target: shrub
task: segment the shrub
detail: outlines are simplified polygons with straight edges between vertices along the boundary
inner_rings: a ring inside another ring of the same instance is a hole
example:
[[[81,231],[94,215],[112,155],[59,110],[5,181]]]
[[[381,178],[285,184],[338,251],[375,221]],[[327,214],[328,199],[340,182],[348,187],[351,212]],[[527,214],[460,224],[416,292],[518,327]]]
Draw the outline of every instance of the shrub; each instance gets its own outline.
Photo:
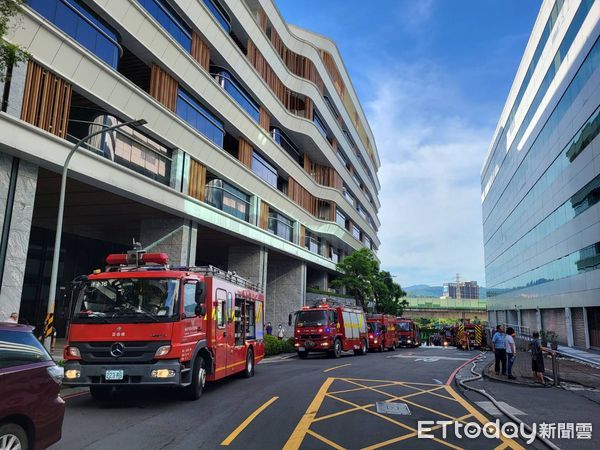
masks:
[[[289,353],[295,351],[293,338],[279,340],[276,336],[269,335],[264,336],[265,356],[271,356],[276,355],[282,353]]]

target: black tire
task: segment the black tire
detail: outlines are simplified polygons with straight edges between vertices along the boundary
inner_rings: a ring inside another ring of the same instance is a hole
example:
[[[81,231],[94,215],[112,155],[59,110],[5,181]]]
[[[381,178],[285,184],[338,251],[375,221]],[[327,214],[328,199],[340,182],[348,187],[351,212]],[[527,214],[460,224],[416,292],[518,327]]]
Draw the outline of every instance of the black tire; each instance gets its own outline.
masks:
[[[27,434],[25,430],[20,426],[16,424],[10,423],[6,423],[0,426],[0,445],[6,445],[7,449],[19,448],[19,444],[21,450],[28,450],[29,446],[29,442]],[[3,440],[6,439],[6,442]]]
[[[341,341],[338,339],[337,338],[334,342],[333,349],[331,352],[331,357],[336,358],[340,358],[342,352],[342,348]]]
[[[393,341],[391,347],[388,347],[388,350],[391,351],[395,351],[396,349],[396,345]]]
[[[255,370],[255,364],[253,351],[250,347],[247,352],[246,359],[245,368],[243,374],[244,378],[249,378],[254,376]]]
[[[363,356],[367,354],[368,350],[368,345],[365,339],[362,339],[361,342],[361,347],[357,352],[357,354],[355,351],[355,354]]]
[[[96,386],[90,386],[90,393],[93,399],[97,401],[107,401],[111,400],[113,391],[113,386],[100,386],[94,385]]]
[[[378,349],[379,352],[383,352],[384,351],[384,347],[383,343],[381,343]]]
[[[198,400],[201,396],[206,382],[206,372],[204,359],[199,355],[194,362],[192,370],[192,380],[189,386],[184,388],[184,394],[186,399],[192,401]]]
[[[308,355],[308,352],[306,351],[299,351],[297,352],[300,359],[307,359]]]

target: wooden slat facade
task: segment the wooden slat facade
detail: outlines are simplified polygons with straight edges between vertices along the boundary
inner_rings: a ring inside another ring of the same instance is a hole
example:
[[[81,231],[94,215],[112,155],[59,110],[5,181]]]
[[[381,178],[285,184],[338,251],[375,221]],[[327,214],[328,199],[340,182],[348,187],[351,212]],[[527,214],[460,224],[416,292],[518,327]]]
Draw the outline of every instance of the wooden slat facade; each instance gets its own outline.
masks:
[[[291,177],[289,177],[288,182],[288,197],[297,204],[314,216],[317,216],[318,211],[317,206],[317,198],[313,195],[295,180]]]
[[[261,200],[260,206],[259,223],[259,227],[265,230],[268,229],[269,209],[269,204]]]
[[[238,145],[238,160],[247,167],[250,168],[252,163],[252,156],[253,148],[251,144],[242,138],[240,138]]]
[[[341,191],[343,187],[343,180],[339,174],[335,169],[312,162],[306,153],[304,156],[304,170],[309,173],[314,180],[319,184],[337,189]]]
[[[189,184],[188,195],[197,199],[204,202],[205,196],[206,174],[206,167],[200,163],[193,159],[190,160],[189,180]]]
[[[306,234],[306,229],[304,225],[300,225],[299,236],[299,245],[304,247]]]
[[[210,49],[197,33],[193,32],[192,35],[191,53],[192,57],[198,61],[203,68],[207,71],[209,71],[210,65]]]
[[[259,124],[262,128],[268,132],[270,132],[270,116],[267,110],[261,105],[259,111]]]
[[[72,85],[30,59],[27,69],[21,114],[21,119],[27,122],[62,138],[66,137],[67,133],[72,91]]]
[[[152,96],[167,108],[174,112],[176,111],[178,85],[177,81],[157,65],[153,63],[151,70],[150,95]]]

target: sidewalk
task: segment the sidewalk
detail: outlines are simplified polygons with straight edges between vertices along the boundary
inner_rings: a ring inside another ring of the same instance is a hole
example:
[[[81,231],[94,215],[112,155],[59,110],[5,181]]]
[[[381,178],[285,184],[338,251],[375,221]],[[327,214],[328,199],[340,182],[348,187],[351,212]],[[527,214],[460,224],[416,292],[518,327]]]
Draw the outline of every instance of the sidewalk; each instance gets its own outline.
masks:
[[[587,388],[600,389],[600,368],[568,358],[562,358],[558,357],[558,362],[559,378],[561,382],[566,382],[578,384]],[[529,353],[522,352],[517,354],[513,367],[513,375],[518,379],[514,380],[510,380],[505,376],[495,374],[493,356],[491,356],[492,360],[485,368],[484,375],[489,378],[513,384],[519,384],[542,387],[534,380],[531,368],[531,359]],[[552,359],[546,354],[544,361],[545,371],[545,375],[548,379],[553,377],[552,368]]]
[[[596,365],[600,367],[600,352],[589,350],[582,350],[570,347],[562,346],[559,345],[557,351],[563,356],[569,357],[586,362],[587,363]]]

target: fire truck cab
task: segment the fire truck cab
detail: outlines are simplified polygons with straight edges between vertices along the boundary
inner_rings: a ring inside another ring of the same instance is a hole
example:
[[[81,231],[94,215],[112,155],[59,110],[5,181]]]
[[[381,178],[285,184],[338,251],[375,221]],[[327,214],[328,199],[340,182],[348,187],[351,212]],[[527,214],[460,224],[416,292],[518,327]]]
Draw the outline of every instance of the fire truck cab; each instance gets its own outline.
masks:
[[[398,339],[396,329],[396,319],[394,316],[382,314],[372,314],[367,316],[367,320],[369,344],[369,350],[377,350],[382,351],[386,349],[394,351],[398,345]]]
[[[396,327],[399,346],[417,347],[421,345],[420,332],[418,325],[413,321],[414,320],[398,317]]]
[[[306,306],[292,315],[290,313],[289,326],[294,325],[294,344],[300,358],[304,359],[308,357],[309,352],[326,352],[330,357],[339,358],[343,351],[353,350],[355,355],[365,355],[368,349],[367,330],[365,315],[361,308],[335,304],[330,301],[325,299],[313,306]]]
[[[247,378],[254,375],[255,366],[264,356],[263,329],[264,295],[260,287],[232,273],[212,267],[169,267],[166,253],[147,253],[137,249],[125,254],[108,255],[106,271],[77,278],[72,296],[68,334],[68,345],[64,348],[65,368],[64,384],[68,386],[89,386],[92,396],[101,401],[111,397],[116,387],[165,386],[181,388],[188,399],[199,399],[206,382],[216,380],[241,371]]]

